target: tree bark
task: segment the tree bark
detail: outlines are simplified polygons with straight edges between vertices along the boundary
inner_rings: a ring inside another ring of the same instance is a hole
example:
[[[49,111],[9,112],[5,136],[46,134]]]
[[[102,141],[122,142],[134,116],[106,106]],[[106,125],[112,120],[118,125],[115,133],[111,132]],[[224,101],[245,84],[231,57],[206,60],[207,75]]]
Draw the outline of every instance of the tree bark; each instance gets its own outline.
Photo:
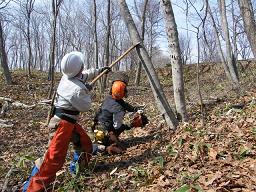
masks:
[[[27,22],[27,29],[26,27],[27,35],[28,51],[28,76],[31,77],[31,73],[32,59],[32,55],[31,38],[30,29],[31,19],[31,15],[34,9],[34,4],[35,0],[27,0],[26,5]]]
[[[208,10],[212,23],[215,37],[218,49],[219,55],[221,59],[222,64],[226,75],[228,79],[231,83],[232,85],[232,79],[227,65],[226,61],[224,57],[223,51],[221,45],[221,43],[219,37],[219,32],[218,32],[216,24],[211,11],[210,5],[208,5]],[[208,4],[208,0],[205,0],[207,4]]]
[[[226,11],[225,0],[217,0],[219,1],[220,9],[221,18],[222,28],[224,32],[225,40],[226,44],[227,62],[227,63],[232,80],[234,87],[234,88],[238,90],[239,88],[239,82],[238,75],[236,71],[236,64],[233,57],[233,53],[230,41],[228,26],[227,18],[226,15]]]
[[[235,61],[236,59],[237,61],[238,55],[237,41],[238,31],[237,33],[237,28],[238,18],[237,20],[235,16],[234,1],[232,1],[231,4],[231,11],[233,23],[233,38],[232,42],[234,49],[234,53],[233,53]]]
[[[203,99],[201,91],[200,74],[199,66],[200,60],[200,41],[199,32],[199,28],[197,28],[197,49],[198,55],[197,60],[196,71],[197,75],[196,79],[197,83],[197,88],[198,92],[199,100],[201,115],[201,123],[203,127],[205,123],[205,108],[203,103]]]
[[[167,124],[171,129],[175,129],[178,124],[178,122],[173,111],[168,103],[161,86],[153,65],[147,51],[146,51],[145,47],[141,44],[140,45],[136,47],[136,50],[140,59],[145,70],[151,86],[158,108],[160,112],[163,116]],[[138,42],[142,42],[137,29],[136,28],[136,27],[125,0],[118,0],[119,6],[120,6],[121,14],[127,27],[132,43],[135,44]]]
[[[93,17],[94,29],[93,27],[94,31],[94,54],[95,64],[95,68],[98,68],[98,41],[97,37],[98,39],[97,32],[97,9],[96,0],[93,0]]]
[[[178,119],[182,119],[182,121],[186,121],[188,120],[187,116],[185,100],[184,88],[183,73],[183,67],[181,58],[181,54],[178,36],[177,26],[176,24],[172,7],[170,0],[161,0],[163,10],[166,24],[166,30],[168,38],[170,55],[171,56],[172,74],[173,85],[174,93],[174,97],[177,113],[177,115]]]
[[[254,57],[256,57],[256,24],[254,16],[254,13],[252,5],[251,0],[240,0],[238,1],[239,5],[241,14],[243,20],[244,26],[248,39],[249,42],[253,53]]]
[[[64,1],[62,0],[52,0],[52,15],[53,19],[52,21],[52,25],[51,43],[50,60],[49,72],[49,76],[51,81],[51,85],[50,90],[48,94],[48,99],[50,99],[53,93],[54,83],[54,71],[55,57],[56,41],[56,37],[57,19],[61,3]]]
[[[93,23],[94,27],[93,25],[94,42],[94,56],[95,68],[99,68],[99,55],[98,57],[99,53],[98,41],[97,28],[97,5],[96,0],[93,0]],[[102,82],[101,84],[102,80],[101,78],[97,83],[97,84],[99,88],[99,92],[102,93],[103,91]]]
[[[110,50],[109,46],[110,42],[111,28],[111,2],[112,1],[108,0],[107,11],[107,28],[106,35],[105,52],[105,61],[104,59],[105,66],[108,66],[109,64],[109,56]],[[105,74],[103,77],[103,90],[105,90],[107,83],[107,77]]]
[[[2,22],[0,18],[0,59],[1,67],[3,68],[4,74],[6,80],[6,84],[9,85],[13,84],[12,83],[12,79],[9,69],[8,65],[6,52],[5,49],[3,34]]]
[[[145,30],[146,13],[147,8],[148,0],[144,0],[143,13],[142,12],[141,23],[141,33],[142,43],[144,42]],[[136,71],[135,84],[137,87],[140,83],[141,75],[142,65],[142,64],[139,60],[137,69]]]

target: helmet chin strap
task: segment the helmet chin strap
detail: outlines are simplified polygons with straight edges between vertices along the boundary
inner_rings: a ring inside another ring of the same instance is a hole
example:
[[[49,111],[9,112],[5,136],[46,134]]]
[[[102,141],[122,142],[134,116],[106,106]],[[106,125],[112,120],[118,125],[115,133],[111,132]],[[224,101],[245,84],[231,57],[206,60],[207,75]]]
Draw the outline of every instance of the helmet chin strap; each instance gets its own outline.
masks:
[[[128,91],[126,86],[125,91],[125,96],[123,97],[127,98],[128,96]]]

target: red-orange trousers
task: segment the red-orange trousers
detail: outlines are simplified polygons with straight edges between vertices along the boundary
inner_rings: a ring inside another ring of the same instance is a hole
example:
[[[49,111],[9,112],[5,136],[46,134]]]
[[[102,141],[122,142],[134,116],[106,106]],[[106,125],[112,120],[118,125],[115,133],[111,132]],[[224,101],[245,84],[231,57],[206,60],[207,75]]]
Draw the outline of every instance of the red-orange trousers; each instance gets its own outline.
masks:
[[[65,161],[69,144],[72,138],[72,135],[74,132],[80,136],[80,144],[83,152],[83,159],[86,163],[90,160],[92,149],[92,143],[89,137],[79,124],[73,124],[65,120],[61,120],[53,137],[51,141],[48,149],[44,157],[42,164],[39,169],[38,173],[35,174],[31,179],[30,183],[28,187],[27,192],[33,192],[46,191],[46,189],[50,184],[50,183],[54,181],[56,176],[56,172],[61,169]]]

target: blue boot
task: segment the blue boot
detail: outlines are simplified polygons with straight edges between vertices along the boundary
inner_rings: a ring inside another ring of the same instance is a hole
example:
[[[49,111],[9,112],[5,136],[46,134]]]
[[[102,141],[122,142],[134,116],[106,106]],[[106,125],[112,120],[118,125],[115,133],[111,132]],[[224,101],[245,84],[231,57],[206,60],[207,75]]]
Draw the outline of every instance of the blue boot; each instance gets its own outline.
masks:
[[[24,182],[22,192],[26,192],[28,187],[30,183],[31,178],[36,174],[39,170],[35,165],[32,170],[30,175],[26,181]]]
[[[74,152],[73,159],[70,164],[70,168],[69,166],[70,170],[70,171],[72,174],[76,174],[77,172],[77,165],[79,158],[80,154],[78,152]]]

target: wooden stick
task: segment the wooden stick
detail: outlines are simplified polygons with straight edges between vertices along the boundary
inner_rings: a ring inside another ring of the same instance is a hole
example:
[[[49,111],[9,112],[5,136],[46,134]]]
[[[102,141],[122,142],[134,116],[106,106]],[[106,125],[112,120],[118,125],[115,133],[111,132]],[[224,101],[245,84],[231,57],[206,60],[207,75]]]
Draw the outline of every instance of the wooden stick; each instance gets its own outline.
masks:
[[[132,46],[127,50],[120,56],[108,66],[111,68],[112,67],[122,59],[132,50],[138,45],[141,43],[139,42],[137,43],[136,44]],[[102,72],[90,82],[90,85],[92,85],[108,71],[107,69]]]
[[[12,166],[8,172],[7,173],[5,177],[5,180],[3,185],[2,192],[8,191],[7,190],[7,186],[11,175],[14,169],[14,165],[12,165]]]
[[[53,116],[54,106],[54,102],[57,91],[54,91],[54,92],[51,102],[50,110],[48,112],[46,124],[47,127],[49,123],[52,116]]]

